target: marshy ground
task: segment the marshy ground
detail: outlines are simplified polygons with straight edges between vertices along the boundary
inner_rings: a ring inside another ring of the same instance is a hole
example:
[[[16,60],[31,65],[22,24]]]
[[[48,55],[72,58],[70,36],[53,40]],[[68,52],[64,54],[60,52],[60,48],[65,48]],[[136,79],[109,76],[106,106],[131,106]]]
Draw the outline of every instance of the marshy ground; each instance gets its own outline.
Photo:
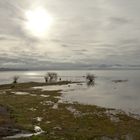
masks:
[[[32,136],[25,138],[14,138],[12,139],[29,140],[140,140],[140,119],[137,117],[135,117],[131,114],[127,114],[122,111],[120,111],[113,109],[108,109],[95,106],[91,105],[87,105],[79,104],[75,102],[74,103],[64,102],[61,100],[61,90],[55,91],[44,91],[40,89],[32,88],[39,86],[46,86],[45,83],[39,83],[31,82],[29,83],[24,83],[12,85],[13,84],[5,85],[1,85],[0,88],[0,138],[8,139],[5,136],[11,136],[17,134],[36,134]],[[73,83],[66,81],[55,83],[46,84],[48,85],[68,85]],[[42,130],[37,130],[38,132],[41,131],[40,135],[37,135],[35,128],[36,126]]]

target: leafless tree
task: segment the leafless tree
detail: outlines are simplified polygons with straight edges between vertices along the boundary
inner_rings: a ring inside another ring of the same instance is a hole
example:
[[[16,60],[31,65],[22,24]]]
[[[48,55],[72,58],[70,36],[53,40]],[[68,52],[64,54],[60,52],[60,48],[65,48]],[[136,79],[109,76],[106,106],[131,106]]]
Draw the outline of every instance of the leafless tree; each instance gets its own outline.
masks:
[[[14,76],[13,79],[13,84],[16,84],[18,82],[19,76]]]
[[[48,72],[44,77],[46,84],[48,82],[57,81],[58,76],[57,73],[52,72]]]
[[[86,76],[86,80],[90,82],[96,81],[95,80],[95,75],[93,74],[88,73]]]
[[[95,75],[94,74],[90,74],[90,73],[86,75],[87,85],[89,87],[96,85],[95,84]]]
[[[44,76],[44,77],[46,84],[49,80],[49,78],[47,74]]]

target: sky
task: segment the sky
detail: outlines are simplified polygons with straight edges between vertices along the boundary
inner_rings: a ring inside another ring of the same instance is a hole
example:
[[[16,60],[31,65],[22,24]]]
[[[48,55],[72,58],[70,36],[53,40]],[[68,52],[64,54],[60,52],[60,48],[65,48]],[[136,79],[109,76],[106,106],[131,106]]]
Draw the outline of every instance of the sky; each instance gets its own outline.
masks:
[[[41,69],[81,69],[98,67],[117,67],[128,66],[135,67],[140,66],[140,18],[139,14],[140,8],[140,0],[36,0],[32,1],[26,0],[0,0],[0,68],[27,68],[32,69],[36,68]]]

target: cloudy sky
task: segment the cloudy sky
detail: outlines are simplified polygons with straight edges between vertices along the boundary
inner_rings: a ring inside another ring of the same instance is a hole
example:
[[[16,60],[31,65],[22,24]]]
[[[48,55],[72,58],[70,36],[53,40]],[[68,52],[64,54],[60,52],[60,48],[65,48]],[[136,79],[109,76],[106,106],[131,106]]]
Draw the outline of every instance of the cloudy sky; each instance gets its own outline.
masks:
[[[19,68],[38,68],[71,69],[93,67],[99,65],[131,65],[135,66],[140,65],[140,18],[139,14],[140,10],[140,0],[33,0],[35,1],[27,0],[0,0],[0,67]]]

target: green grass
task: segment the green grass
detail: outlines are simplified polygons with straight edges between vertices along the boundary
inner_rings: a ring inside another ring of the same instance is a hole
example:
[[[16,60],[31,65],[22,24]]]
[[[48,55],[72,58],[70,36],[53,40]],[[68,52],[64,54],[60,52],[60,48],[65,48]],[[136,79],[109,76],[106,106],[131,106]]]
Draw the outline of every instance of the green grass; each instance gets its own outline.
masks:
[[[57,103],[59,99],[54,97],[62,95],[59,91],[45,91],[37,90],[30,88],[33,86],[41,86],[41,84],[33,83],[18,84],[13,88],[11,90],[7,90],[11,85],[1,87],[2,90],[6,90],[6,94],[0,94],[0,104],[8,108],[10,113],[10,117],[12,121],[14,121],[17,126],[24,130],[32,132],[34,131],[34,125],[40,126],[46,133],[39,136],[35,136],[28,138],[19,138],[22,140],[80,140],[100,140],[101,137],[106,136],[110,138],[116,137],[120,140],[125,140],[125,135],[132,135],[134,140],[140,140],[140,121],[131,117],[130,117],[125,114],[117,114],[115,117],[119,118],[120,122],[112,122],[105,112],[109,109],[107,109],[89,105],[84,105],[76,103],[72,104],[68,103],[62,103],[58,104],[58,109],[52,109],[52,105],[42,104],[43,102],[50,101]],[[16,95],[11,93],[14,91],[21,91],[28,92],[35,95],[37,96],[23,95]],[[75,115],[67,109],[69,107],[76,109],[78,115]],[[42,121],[38,122],[35,117],[42,117]],[[51,96],[45,98],[40,96],[42,94]],[[0,118],[0,125],[2,125],[1,120]],[[66,83],[60,83],[63,84],[68,84]]]

